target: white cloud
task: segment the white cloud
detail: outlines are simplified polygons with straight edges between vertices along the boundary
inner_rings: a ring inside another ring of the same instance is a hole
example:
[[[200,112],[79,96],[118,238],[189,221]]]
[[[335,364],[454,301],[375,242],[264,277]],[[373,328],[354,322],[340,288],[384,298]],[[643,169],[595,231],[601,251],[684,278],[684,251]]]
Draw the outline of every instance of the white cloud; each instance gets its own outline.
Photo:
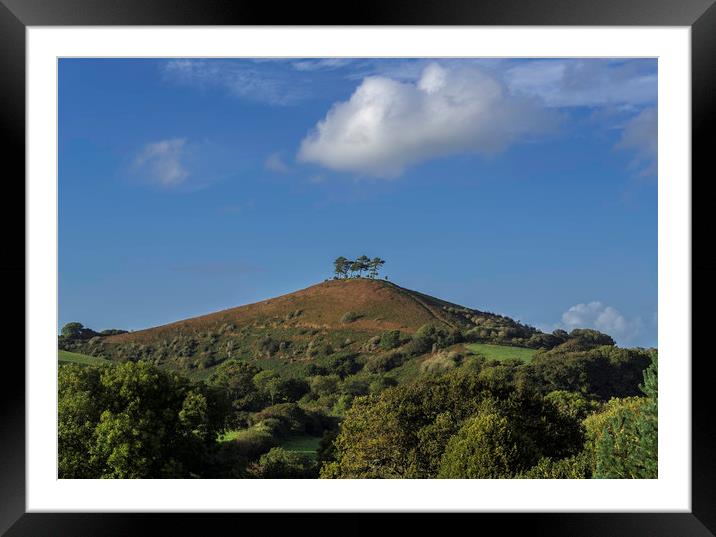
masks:
[[[293,68],[299,71],[309,71],[332,70],[344,67],[353,62],[353,60],[349,58],[324,58],[320,59],[309,59],[292,62]]]
[[[614,61],[594,59],[571,60],[540,60],[520,63],[507,69],[505,73],[505,80],[510,89],[517,94],[540,96],[548,106],[561,107],[618,105],[641,106],[655,103],[657,98],[657,75],[647,61]]]
[[[347,102],[337,102],[328,113],[302,141],[298,154],[299,161],[315,163],[334,170],[353,172],[378,177],[396,177],[409,166],[432,158],[459,153],[496,153],[522,137],[544,131],[555,122],[536,98],[512,96],[501,83],[474,65],[461,68],[448,68],[432,63],[425,68],[417,82],[405,82],[384,76],[366,77]]]
[[[629,319],[622,315],[618,310],[599,301],[575,304],[562,314],[562,323],[560,327],[569,330],[576,328],[592,328],[612,336],[619,341],[628,342],[633,340],[639,333],[642,327],[642,322],[640,318]]]
[[[625,126],[620,140],[616,147],[622,149],[634,151],[635,155],[633,163],[633,166],[641,169],[640,175],[650,175],[656,173],[658,146],[658,116],[656,108],[645,108],[636,116],[629,121]]]
[[[254,62],[246,60],[240,61],[198,60],[177,59],[170,61],[163,65],[162,69],[165,79],[177,83],[205,88],[217,87],[226,91],[233,96],[273,105],[284,106],[294,104],[306,97],[306,92],[281,70],[275,70],[271,68],[271,62],[265,62],[260,69],[255,68]]]
[[[270,171],[280,173],[285,173],[289,171],[288,164],[284,163],[279,153],[273,153],[265,160],[264,165],[265,168]]]
[[[135,166],[148,174],[149,179],[165,187],[171,187],[181,184],[188,177],[189,173],[182,164],[182,158],[184,154],[186,140],[182,138],[174,138],[146,144],[135,160]]]

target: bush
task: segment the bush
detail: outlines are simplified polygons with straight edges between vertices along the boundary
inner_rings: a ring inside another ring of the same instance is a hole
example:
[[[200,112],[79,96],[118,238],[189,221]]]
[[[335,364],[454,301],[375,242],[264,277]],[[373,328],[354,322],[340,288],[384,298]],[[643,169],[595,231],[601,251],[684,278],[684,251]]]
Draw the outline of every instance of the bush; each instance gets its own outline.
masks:
[[[280,436],[285,436],[291,434],[297,434],[312,431],[317,428],[314,417],[308,415],[297,403],[284,403],[268,407],[255,414],[253,417],[252,422],[256,424],[265,423],[269,420],[274,420],[280,423],[277,425],[273,425],[276,434]]]
[[[271,479],[304,479],[317,477],[318,469],[316,461],[304,454],[288,451],[279,447],[274,447],[267,453],[261,456],[258,462],[250,467],[249,471],[252,476],[256,478]]]
[[[429,357],[420,364],[420,370],[424,373],[440,373],[457,367],[463,362],[463,356],[455,351],[442,351]]]
[[[341,379],[337,374],[332,375],[314,376],[310,381],[310,386],[311,392],[319,396],[326,395],[338,392],[338,386]]]
[[[352,311],[349,311],[344,314],[341,318],[341,322],[345,324],[348,324],[353,322],[357,320],[362,316],[357,313]]]
[[[239,432],[234,441],[238,455],[248,460],[254,459],[261,454],[266,452],[273,447],[278,445],[279,441],[273,434],[271,424],[267,425],[261,424]]]
[[[385,350],[391,350],[400,346],[401,342],[401,335],[399,330],[389,330],[391,331],[386,331],[381,334],[379,342],[380,347]]]
[[[553,460],[549,458],[543,458],[534,466],[525,472],[517,475],[516,478],[539,479],[588,479],[592,477],[592,470],[589,456],[585,450],[576,455],[563,459]]]
[[[366,370],[372,373],[381,373],[389,371],[401,365],[405,362],[406,358],[404,354],[398,351],[392,351],[394,352],[385,353],[369,358],[366,364]]]

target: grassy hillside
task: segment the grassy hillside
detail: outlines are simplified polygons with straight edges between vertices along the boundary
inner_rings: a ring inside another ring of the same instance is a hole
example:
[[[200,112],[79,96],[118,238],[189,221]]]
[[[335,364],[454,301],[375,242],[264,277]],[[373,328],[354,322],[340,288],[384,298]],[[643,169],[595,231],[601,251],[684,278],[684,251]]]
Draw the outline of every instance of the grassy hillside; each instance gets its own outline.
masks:
[[[536,350],[534,349],[497,345],[480,343],[473,343],[464,345],[467,350],[474,354],[483,356],[489,360],[503,361],[509,359],[518,359],[525,363],[531,362]]]
[[[108,360],[103,358],[77,353],[60,350],[58,352],[58,361],[61,363],[73,363],[83,365],[106,365],[112,363]]]
[[[545,334],[503,316],[464,307],[404,288],[387,281],[360,278],[344,280],[330,280],[287,295],[145,330],[71,342],[61,342],[61,347],[67,350],[114,360],[146,360],[160,366],[181,371],[195,378],[206,378],[217,365],[230,358],[258,363],[259,367],[290,375],[295,374],[308,364],[320,364],[351,355],[365,356],[381,350],[376,341],[385,331],[398,330],[403,338],[408,338],[423,326],[430,325],[444,331],[464,334],[472,341],[538,347],[543,347]]]

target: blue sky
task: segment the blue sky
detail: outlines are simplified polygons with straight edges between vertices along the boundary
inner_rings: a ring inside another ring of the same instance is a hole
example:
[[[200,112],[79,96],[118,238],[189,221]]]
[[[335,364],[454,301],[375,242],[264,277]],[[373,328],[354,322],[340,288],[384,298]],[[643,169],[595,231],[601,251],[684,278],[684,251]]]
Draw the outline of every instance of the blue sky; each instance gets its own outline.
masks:
[[[59,325],[76,320],[92,328],[140,329],[268,298],[317,283],[330,276],[334,257],[379,256],[387,260],[383,272],[400,285],[471,307],[501,313],[546,330],[591,326],[611,334],[622,345],[656,346],[657,271],[656,60],[374,59],[207,60],[203,59],[61,59],[59,70]]]

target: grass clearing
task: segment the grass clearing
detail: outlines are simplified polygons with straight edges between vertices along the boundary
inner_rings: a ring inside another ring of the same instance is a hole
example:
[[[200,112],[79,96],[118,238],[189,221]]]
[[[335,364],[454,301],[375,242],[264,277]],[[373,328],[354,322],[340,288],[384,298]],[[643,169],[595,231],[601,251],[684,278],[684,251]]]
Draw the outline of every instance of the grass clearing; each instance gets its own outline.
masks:
[[[531,362],[536,350],[527,348],[506,346],[490,344],[476,343],[465,344],[465,348],[472,353],[481,355],[490,360],[494,360],[501,361],[509,359],[518,359],[526,363]]]
[[[316,457],[321,439],[321,437],[318,437],[306,435],[296,436],[290,437],[281,442],[280,447],[288,451],[296,452]]]
[[[108,360],[103,358],[86,355],[62,350],[58,350],[58,361],[62,363],[74,363],[82,365],[109,365],[112,363]]]

